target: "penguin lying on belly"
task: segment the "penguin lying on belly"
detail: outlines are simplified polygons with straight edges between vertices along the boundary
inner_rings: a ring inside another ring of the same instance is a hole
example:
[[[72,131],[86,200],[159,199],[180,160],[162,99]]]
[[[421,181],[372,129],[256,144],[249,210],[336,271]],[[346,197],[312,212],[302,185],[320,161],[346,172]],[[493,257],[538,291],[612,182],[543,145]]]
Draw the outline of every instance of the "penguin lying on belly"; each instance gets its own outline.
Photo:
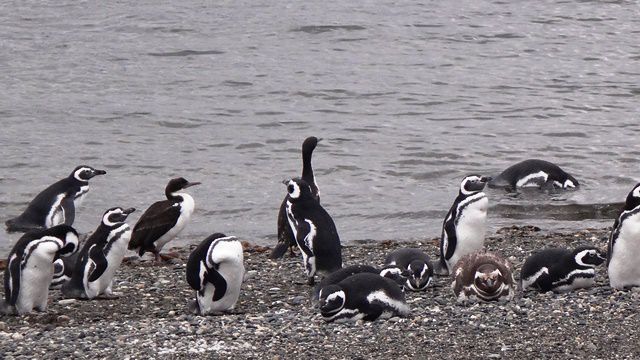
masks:
[[[544,160],[533,159],[529,159],[513,165],[506,169],[499,175],[493,178],[487,185],[492,188],[503,188],[515,190],[519,188],[534,187],[551,190],[555,188],[566,189],[571,189],[579,187],[579,182],[572,176],[563,170],[557,165]]]

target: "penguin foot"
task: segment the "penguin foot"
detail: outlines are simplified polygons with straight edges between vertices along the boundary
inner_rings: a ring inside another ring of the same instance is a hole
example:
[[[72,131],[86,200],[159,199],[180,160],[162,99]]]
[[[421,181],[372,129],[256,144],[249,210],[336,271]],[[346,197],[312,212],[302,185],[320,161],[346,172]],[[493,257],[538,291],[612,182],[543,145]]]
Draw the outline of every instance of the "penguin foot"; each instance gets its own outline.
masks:
[[[121,296],[113,293],[107,293],[109,294],[104,293],[106,294],[101,294],[95,298],[93,299],[102,300],[113,300],[121,298],[119,297]]]

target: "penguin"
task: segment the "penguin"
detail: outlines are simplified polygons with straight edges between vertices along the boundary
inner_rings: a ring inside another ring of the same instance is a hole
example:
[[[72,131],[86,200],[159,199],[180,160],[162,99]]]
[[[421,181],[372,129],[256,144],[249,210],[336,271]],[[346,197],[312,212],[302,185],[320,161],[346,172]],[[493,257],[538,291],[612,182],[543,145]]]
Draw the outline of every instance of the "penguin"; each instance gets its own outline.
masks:
[[[626,199],[624,207],[614,223],[610,236],[608,244],[607,260],[606,263],[611,287],[615,289],[622,290],[634,287],[640,287],[640,266],[638,266],[638,259],[640,259],[640,183],[637,183],[629,193]]]
[[[323,278],[321,280],[315,288],[312,294],[312,300],[317,301],[319,297],[320,290],[325,287],[334,284],[336,284],[345,279],[355,274],[362,273],[368,273],[377,274],[381,276],[393,280],[404,291],[404,284],[408,281],[409,271],[403,270],[396,266],[385,266],[382,270],[369,265],[351,265],[337,270],[329,274]]]
[[[74,253],[76,254],[65,257],[58,258],[53,262],[54,268],[53,278],[50,286],[50,290],[54,290],[61,289],[62,285],[71,279],[73,268],[79,252]],[[81,248],[80,244],[78,248]]]
[[[9,220],[5,222],[8,232],[25,232],[31,230],[49,228],[56,225],[63,224],[72,225],[75,219],[76,208],[80,206],[89,189],[89,180],[98,175],[102,175],[107,174],[105,170],[95,169],[89,166],[82,165],[75,168],[68,177],[57,182],[51,185],[37,195],[28,205],[25,211],[17,217]]]
[[[181,177],[171,179],[165,189],[166,200],[156,202],[149,207],[142,215],[134,226],[131,240],[128,246],[129,250],[135,250],[140,257],[146,252],[152,252],[155,256],[156,261],[160,261],[160,252],[164,245],[180,233],[189,221],[194,209],[195,204],[193,198],[188,194],[182,191],[186,188],[200,184],[200,182],[190,182]]]
[[[35,310],[41,312],[46,311],[49,287],[53,277],[54,268],[53,263],[57,257],[72,255],[78,249],[78,233],[69,225],[61,224],[47,229],[30,231],[24,234],[15,244],[9,255],[4,276],[5,300],[2,304],[2,309],[5,313],[23,315]]]
[[[401,317],[409,315],[410,309],[405,300],[405,294],[394,281],[373,273],[364,272],[352,275],[336,284],[329,285],[321,289],[319,295],[319,307],[321,315],[326,322],[343,322],[361,320],[372,321],[380,318]]]
[[[595,284],[595,267],[601,265],[606,259],[605,255],[597,248],[592,246],[581,246],[572,251],[562,248],[556,248],[546,249],[536,252],[525,260],[521,270],[521,286],[522,290],[533,289],[543,292],[552,291],[558,293],[562,293],[581,288],[588,288]]]
[[[516,289],[516,284],[510,263],[496,254],[479,251],[464,256],[458,261],[453,270],[453,276],[452,289],[456,297],[458,302],[493,301],[509,301],[514,297]]]
[[[238,301],[245,271],[242,244],[234,237],[219,233],[215,233],[206,238],[191,253],[187,261],[186,272],[187,281],[191,288],[196,291],[196,300],[190,304],[189,308],[194,314],[205,315],[227,312],[233,309]]]
[[[432,281],[433,271],[433,266],[428,256],[422,250],[415,248],[400,248],[388,254],[385,260],[385,265],[390,266],[396,266],[402,270],[407,270],[409,275],[406,280],[405,287],[413,291],[422,291],[426,289]]]
[[[556,188],[565,189],[573,189],[579,187],[579,182],[572,176],[563,170],[557,165],[544,160],[534,159],[528,159],[507,168],[499,175],[489,182],[488,186],[492,188],[505,188],[514,190],[518,188],[529,187],[536,187],[546,189],[552,189]]]
[[[91,299],[101,296],[105,298],[115,298],[112,290],[113,278],[125,255],[132,231],[130,226],[125,222],[128,216],[136,210],[132,208],[124,209],[120,207],[115,207],[107,210],[103,215],[100,224],[84,244],[74,265],[73,265],[70,279],[61,286],[62,293],[66,298]]]
[[[443,275],[448,275],[459,259],[464,255],[483,248],[486,229],[486,222],[488,203],[488,199],[483,190],[486,184],[491,178],[478,175],[468,175],[461,181],[459,193],[444,220],[440,244],[440,258],[438,274]]]
[[[287,199],[286,208],[288,221],[293,232],[294,238],[302,254],[304,267],[309,286],[314,284],[314,277],[315,273],[327,274],[342,268],[342,260],[340,239],[334,223],[331,217],[315,198],[310,187],[307,182],[299,178],[283,181],[287,188]]]
[[[297,247],[292,230],[287,219],[286,208],[287,199],[286,195],[281,204],[278,215],[277,224],[277,228],[278,242],[272,251],[270,257],[273,259],[281,258],[289,247],[291,256],[295,255],[293,248]],[[307,182],[311,188],[312,195],[320,202],[320,192],[314,174],[311,162],[312,154],[318,143],[321,139],[312,136],[305,139],[302,145],[302,159],[303,163],[301,179]]]

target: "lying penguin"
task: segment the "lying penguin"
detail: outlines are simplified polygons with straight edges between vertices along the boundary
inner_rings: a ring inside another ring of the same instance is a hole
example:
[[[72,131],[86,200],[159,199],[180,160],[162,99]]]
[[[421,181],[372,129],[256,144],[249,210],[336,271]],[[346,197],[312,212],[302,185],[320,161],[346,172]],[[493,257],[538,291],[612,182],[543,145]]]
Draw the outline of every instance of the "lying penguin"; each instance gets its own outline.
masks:
[[[571,189],[579,187],[579,182],[572,176],[566,172],[557,165],[544,160],[534,159],[529,159],[513,165],[504,170],[501,174],[493,178],[487,185],[491,188],[504,188],[512,190],[528,187],[535,187],[545,189],[552,189],[556,188],[563,189]]]

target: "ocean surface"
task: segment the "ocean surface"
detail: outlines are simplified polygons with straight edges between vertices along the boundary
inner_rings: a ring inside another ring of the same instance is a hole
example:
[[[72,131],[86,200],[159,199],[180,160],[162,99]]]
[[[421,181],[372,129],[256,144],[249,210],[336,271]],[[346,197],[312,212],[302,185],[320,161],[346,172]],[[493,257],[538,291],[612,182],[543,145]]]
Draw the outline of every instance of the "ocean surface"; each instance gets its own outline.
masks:
[[[152,202],[163,199],[167,180],[178,175],[204,184],[190,189],[197,207],[191,222],[173,244],[197,243],[217,231],[262,245],[275,244],[277,210],[286,192],[281,180],[301,174],[300,144],[308,135],[323,138],[312,158],[325,209],[333,216],[343,242],[430,239],[440,235],[442,221],[458,191],[459,181],[468,173],[495,175],[509,165],[531,157],[554,161],[581,181],[580,190],[555,194],[528,192],[515,196],[490,188],[489,231],[514,224],[531,224],[548,231],[607,227],[640,175],[640,8],[636,1],[406,1],[306,2],[277,0],[227,1],[113,2],[48,0],[35,2],[9,1],[0,2],[0,221],[18,215],[35,195],[82,163],[107,170],[109,174],[91,180],[91,190],[77,214],[75,226],[81,233],[94,230],[107,207],[120,206],[140,209],[130,217],[132,224]],[[5,256],[20,235],[0,232],[0,255]]]

